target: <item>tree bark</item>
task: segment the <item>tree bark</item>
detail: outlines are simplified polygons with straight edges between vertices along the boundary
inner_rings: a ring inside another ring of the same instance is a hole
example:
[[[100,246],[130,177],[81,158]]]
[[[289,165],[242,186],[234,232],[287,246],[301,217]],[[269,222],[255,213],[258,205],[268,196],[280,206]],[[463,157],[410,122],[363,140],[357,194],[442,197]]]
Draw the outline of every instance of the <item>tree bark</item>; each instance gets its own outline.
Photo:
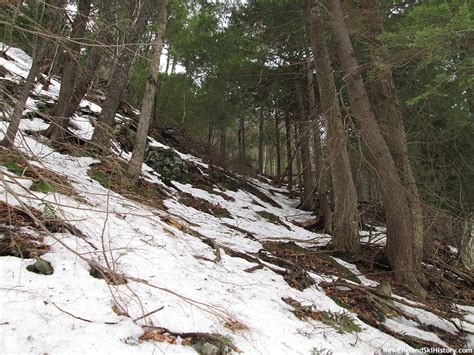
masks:
[[[92,142],[96,145],[104,147],[108,145],[109,139],[115,120],[115,116],[121,100],[124,91],[127,85],[130,69],[136,53],[136,48],[125,47],[122,51],[117,61],[109,78],[105,94],[106,99],[102,106],[102,110],[100,115],[92,137]],[[130,26],[129,30],[125,38],[125,45],[135,45],[140,39],[146,27],[152,3],[151,0],[140,1],[136,0],[128,5],[138,11],[136,17]]]
[[[214,129],[212,123],[209,123],[208,127],[207,142],[207,147],[208,153],[212,153],[213,149],[213,143]]]
[[[259,121],[258,142],[258,173],[263,173],[263,162],[264,156],[263,158],[264,150],[264,119],[263,106],[260,110]]]
[[[291,128],[290,119],[288,114],[286,114],[285,117],[285,121],[286,141],[286,145],[287,165],[287,169],[288,188],[291,194],[293,191],[293,156],[292,152],[291,135]]]
[[[13,148],[15,138],[18,131],[27,100],[31,93],[35,85],[36,78],[40,73],[40,69],[50,49],[47,39],[42,39],[39,33],[33,56],[32,65],[29,72],[16,103],[10,119],[10,125],[9,123],[4,139],[0,142],[0,146],[7,148]],[[60,13],[66,4],[66,0],[45,1],[44,15],[49,17],[46,27],[48,34],[55,33],[57,29],[58,25],[62,21],[59,21]]]
[[[219,152],[221,163],[224,163],[226,159],[226,129],[224,123],[221,123],[221,125],[219,129],[220,130],[219,134],[220,133],[219,143],[220,145]]]
[[[393,81],[392,72],[389,65],[379,58],[376,60],[377,76],[376,87],[380,93],[379,102],[381,104],[382,110],[378,117],[381,126],[381,130],[396,165],[403,186],[405,191],[411,217],[413,241],[413,246],[414,268],[420,268],[423,254],[423,238],[424,234],[423,215],[419,193],[414,173],[410,162],[403,117]]]
[[[149,62],[149,75],[146,84],[142,102],[140,119],[138,124],[133,152],[129,164],[127,172],[127,176],[135,183],[137,182],[141,171],[147,142],[147,138],[151,120],[152,119],[158,79],[159,73],[160,59],[164,43],[166,25],[168,13],[167,9],[168,5],[168,0],[161,0],[157,22],[158,26],[152,46]]]
[[[310,110],[310,117],[312,122],[313,128],[314,155],[315,175],[316,183],[315,190],[317,190],[320,209],[320,214],[323,218],[325,227],[324,228],[325,232],[331,234],[332,232],[332,213],[328,197],[326,191],[327,191],[327,187],[325,183],[324,174],[325,169],[322,149],[322,145],[320,133],[320,128],[317,110],[314,82],[314,77],[310,61],[308,64],[307,82],[308,86],[308,95]]]
[[[311,11],[311,38],[314,56],[314,63],[316,70],[322,109],[326,127],[328,154],[334,193],[333,238],[333,244],[336,249],[344,250],[349,253],[358,253],[360,249],[360,240],[358,232],[359,218],[357,207],[357,196],[352,176],[347,146],[347,136],[341,118],[341,112],[328,50],[324,33],[324,27],[317,1],[313,0]]]
[[[295,85],[298,113],[298,137],[301,161],[302,169],[302,178],[303,196],[300,208],[307,210],[311,210],[314,208],[313,193],[313,178],[311,162],[309,142],[310,122],[306,114],[306,111],[304,105],[301,83],[296,79],[294,83]]]
[[[281,152],[280,131],[280,119],[278,114],[278,110],[276,110],[275,113],[275,138],[276,158],[276,176],[278,179],[281,174]]]
[[[81,0],[78,4],[78,10],[74,19],[70,36],[73,41],[69,41],[66,47],[67,57],[62,74],[60,91],[58,101],[52,112],[53,121],[48,129],[44,135],[48,137],[54,142],[64,142],[65,132],[69,124],[69,115],[65,116],[69,111],[80,69],[80,65],[81,45],[80,41],[84,36],[91,8],[91,0]]]
[[[52,140],[61,142],[64,138],[63,134],[69,126],[70,118],[78,109],[89,88],[91,85],[101,62],[105,49],[99,46],[93,46],[90,50],[85,67],[80,76],[76,75],[74,90],[68,100],[68,105],[64,106],[64,109],[60,115],[60,119],[56,124],[52,124],[43,134]],[[94,38],[100,39],[104,45],[111,44],[112,38],[109,31],[114,19],[116,9],[116,0],[105,0],[100,2],[99,7],[99,13],[103,15],[99,24],[99,28]]]
[[[4,138],[0,143],[0,145],[6,148],[13,148],[15,138],[18,131],[19,127],[26,104],[28,98],[35,85],[35,81],[36,77],[39,73],[41,64],[45,57],[45,51],[37,47],[36,52],[33,58],[33,62],[28,75],[23,85],[20,95],[15,103],[15,107],[12,114],[10,118],[10,124],[9,124]]]
[[[414,262],[411,218],[405,193],[394,161],[373,114],[355,56],[347,27],[344,21],[340,0],[329,0],[329,6],[330,20],[333,30],[337,53],[344,75],[351,104],[351,110],[358,126],[359,132],[369,152],[369,159],[377,173],[382,189],[382,195],[387,222],[387,236],[386,255],[397,279],[420,295],[424,295],[424,291],[418,281],[415,273],[416,269]]]
[[[239,159],[243,162],[246,158],[246,134],[245,121],[245,117],[246,116],[242,115],[239,121],[239,133],[238,131],[239,139]]]
[[[298,184],[298,194],[300,198],[300,204],[302,204],[303,200],[303,187],[301,165],[302,167],[301,161],[300,146],[299,131],[298,133],[299,128],[298,124],[294,124],[293,129],[294,130],[293,134],[293,138],[295,147],[294,158],[296,161],[296,173]]]

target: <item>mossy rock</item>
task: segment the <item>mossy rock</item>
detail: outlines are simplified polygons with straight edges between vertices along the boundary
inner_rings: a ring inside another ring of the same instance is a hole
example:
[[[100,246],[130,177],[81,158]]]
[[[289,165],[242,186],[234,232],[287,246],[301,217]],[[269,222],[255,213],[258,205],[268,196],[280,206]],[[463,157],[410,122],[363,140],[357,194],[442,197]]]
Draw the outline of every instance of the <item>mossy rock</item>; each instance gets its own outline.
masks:
[[[31,265],[28,265],[26,269],[31,272],[32,272],[44,275],[51,275],[54,273],[54,269],[51,264],[51,263],[39,257],[34,258],[36,259],[35,263]]]
[[[191,345],[200,355],[223,355],[232,354],[235,347],[229,337],[218,334],[202,334],[202,337],[196,337],[192,340]]]
[[[183,182],[186,178],[189,173],[188,165],[186,163],[180,156],[171,149],[167,149],[156,147],[152,147],[149,151],[147,156],[146,163],[157,172],[161,174],[164,179],[173,180]]]
[[[125,277],[115,272],[110,272],[98,265],[89,264],[90,268],[89,273],[92,277],[99,279],[105,280],[108,284],[115,285],[122,285],[127,283],[127,281]]]

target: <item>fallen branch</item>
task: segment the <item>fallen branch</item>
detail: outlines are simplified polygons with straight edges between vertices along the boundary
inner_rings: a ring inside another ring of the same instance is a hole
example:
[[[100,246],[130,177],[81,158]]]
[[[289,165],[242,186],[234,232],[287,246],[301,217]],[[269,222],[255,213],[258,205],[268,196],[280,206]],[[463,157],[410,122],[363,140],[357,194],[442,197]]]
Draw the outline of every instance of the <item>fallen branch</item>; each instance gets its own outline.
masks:
[[[359,285],[353,284],[339,280],[332,282],[322,282],[318,285],[322,287],[322,288],[338,286],[347,287],[352,289],[361,291],[367,293],[371,293],[379,297],[386,298],[407,306],[427,311],[439,316],[442,318],[449,319],[455,317],[459,317],[462,315],[458,313],[449,313],[435,309],[433,308],[417,302],[410,302],[390,295],[384,294],[380,292],[373,288]]]
[[[163,306],[159,307],[159,308],[145,314],[141,316],[134,319],[132,320],[135,322],[139,320],[143,319],[152,315],[157,312],[162,310],[163,308],[164,310],[164,306]]]
[[[84,318],[77,316],[69,312],[64,310],[58,306],[54,303],[52,303],[52,305],[62,312],[76,319],[90,323],[94,323],[94,321]],[[119,323],[117,322],[97,322],[99,323],[103,323],[109,325],[114,325]]]

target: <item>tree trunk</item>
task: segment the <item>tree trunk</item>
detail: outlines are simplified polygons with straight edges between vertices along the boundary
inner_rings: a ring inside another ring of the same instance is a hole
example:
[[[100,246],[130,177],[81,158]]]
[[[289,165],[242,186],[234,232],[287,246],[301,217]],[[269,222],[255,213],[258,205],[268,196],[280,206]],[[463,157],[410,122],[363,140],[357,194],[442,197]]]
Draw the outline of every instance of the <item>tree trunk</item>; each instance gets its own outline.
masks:
[[[463,223],[462,230],[460,234],[459,251],[461,261],[464,266],[470,271],[474,271],[474,233],[473,224],[474,218],[473,213],[468,213],[464,218]]]
[[[260,110],[259,122],[258,141],[258,173],[263,173],[263,164],[264,144],[264,119],[263,106]]]
[[[90,50],[85,67],[79,77],[76,73],[76,79],[74,89],[68,100],[68,105],[64,107],[60,116],[63,118],[51,126],[45,131],[44,135],[50,138],[54,141],[60,141],[64,138],[63,134],[69,125],[70,117],[77,111],[93,80],[100,65],[103,56],[104,48],[97,46],[93,46]],[[110,28],[114,19],[116,7],[116,0],[105,0],[100,2],[99,7],[99,13],[102,14],[102,20],[99,29],[95,35],[96,38],[102,41],[105,46],[111,43],[112,37],[110,34]]]
[[[276,158],[276,174],[277,180],[281,174],[281,153],[280,132],[280,122],[278,112],[276,109],[275,114],[275,138]]]
[[[168,43],[168,45],[166,59],[165,74],[168,75],[170,74],[168,72],[169,70],[171,57],[170,59],[171,45],[171,43]]]
[[[423,215],[419,193],[415,177],[412,168],[409,157],[406,135],[404,126],[403,117],[393,81],[392,73],[390,66],[379,58],[376,62],[378,80],[376,82],[377,89],[380,94],[379,101],[382,107],[382,111],[378,117],[381,126],[381,130],[398,170],[405,191],[411,217],[412,226],[414,267],[417,268],[421,266],[423,251],[423,238],[424,234]]]
[[[377,173],[382,189],[382,194],[387,222],[387,237],[386,254],[397,279],[403,282],[415,292],[424,296],[424,291],[418,282],[415,272],[417,268],[414,264],[411,218],[405,193],[394,161],[373,114],[355,56],[347,27],[344,21],[340,0],[329,0],[330,20],[333,30],[337,53],[344,75],[351,104],[351,110],[358,126],[359,132],[368,149],[370,161]]]
[[[23,112],[25,108],[27,100],[31,92],[35,85],[35,81],[36,77],[39,73],[41,64],[45,58],[45,54],[43,50],[38,48],[34,56],[31,68],[18,98],[15,103],[15,107],[11,116],[10,117],[10,123],[8,126],[7,131],[4,138],[0,143],[0,145],[6,148],[13,148],[15,138],[18,131],[19,127],[22,117]]]
[[[323,23],[316,0],[312,1],[311,18],[312,24],[311,37],[314,56],[314,63],[316,70],[322,109],[326,127],[327,137],[328,154],[334,193],[333,238],[333,244],[336,249],[344,250],[349,253],[358,253],[360,249],[360,240],[358,232],[359,218],[357,207],[357,196],[352,176],[347,146],[347,135],[342,124],[341,113],[337,92],[325,37]]]
[[[209,123],[208,127],[207,144],[208,153],[212,153],[213,149],[212,150],[213,144],[213,133],[214,131],[212,123]]]
[[[239,121],[239,159],[243,162],[246,158],[246,139],[245,120],[245,116],[242,115]]]
[[[112,129],[115,122],[115,116],[121,100],[124,91],[127,85],[130,68],[134,59],[137,48],[130,48],[126,47],[122,51],[117,61],[109,78],[107,87],[105,91],[106,100],[104,101],[100,115],[92,137],[93,143],[100,146],[107,146]],[[130,27],[125,39],[125,44],[136,44],[140,39],[145,30],[151,7],[151,0],[145,1],[141,1],[135,0],[129,4],[131,9],[137,10],[137,15]]]
[[[72,99],[74,95],[75,87],[80,70],[81,40],[84,36],[91,8],[91,0],[82,0],[78,2],[78,10],[74,20],[70,37],[75,41],[69,41],[66,49],[67,53],[67,57],[62,74],[60,91],[58,101],[52,112],[53,121],[48,129],[44,135],[48,137],[54,142],[64,142],[65,132],[69,124],[69,115],[65,116],[69,111]]]
[[[293,156],[292,152],[291,135],[291,126],[289,116],[290,115],[286,114],[285,119],[286,142],[287,167],[288,187],[288,188],[291,194],[293,191]]]
[[[220,147],[219,151],[221,163],[224,163],[226,159],[226,129],[224,123],[221,122],[220,131],[220,137],[219,139]]]
[[[323,155],[319,121],[317,111],[316,99],[314,85],[314,77],[310,61],[308,64],[308,78],[307,82],[308,86],[308,94],[310,110],[310,117],[312,122],[313,128],[314,156],[316,187],[320,209],[320,214],[323,218],[325,227],[324,228],[325,232],[331,234],[332,232],[332,213],[328,197],[326,191],[327,191],[327,187],[325,183],[324,174],[325,169]]]
[[[303,187],[302,176],[301,165],[302,167],[301,161],[299,131],[298,133],[299,128],[298,124],[295,124],[293,128],[294,130],[293,136],[295,148],[294,158],[296,159],[296,171],[298,182],[298,194],[300,198],[300,204],[302,204],[303,200]]]
[[[149,75],[146,84],[141,107],[141,112],[136,134],[134,147],[127,171],[127,176],[135,183],[137,182],[141,171],[145,153],[148,133],[153,112],[159,73],[160,59],[163,47],[168,13],[167,8],[168,4],[168,0],[161,0],[157,22],[158,26],[152,46],[149,62]]]
[[[27,100],[31,93],[35,85],[35,79],[40,73],[40,69],[43,62],[49,53],[50,47],[46,39],[41,38],[41,34],[39,33],[33,56],[32,65],[29,72],[16,103],[12,114],[10,117],[10,123],[8,127],[4,139],[0,142],[0,146],[7,148],[13,148],[15,138],[18,131]],[[60,12],[65,6],[66,0],[59,0],[51,1],[45,1],[44,8],[44,14],[49,17],[46,27],[46,32],[50,35],[55,33],[59,23]]]
[[[298,136],[302,169],[302,178],[303,196],[301,208],[305,210],[311,210],[314,208],[313,193],[313,177],[311,163],[309,141],[310,122],[309,121],[305,110],[301,85],[301,82],[295,80],[295,86],[298,109]]]

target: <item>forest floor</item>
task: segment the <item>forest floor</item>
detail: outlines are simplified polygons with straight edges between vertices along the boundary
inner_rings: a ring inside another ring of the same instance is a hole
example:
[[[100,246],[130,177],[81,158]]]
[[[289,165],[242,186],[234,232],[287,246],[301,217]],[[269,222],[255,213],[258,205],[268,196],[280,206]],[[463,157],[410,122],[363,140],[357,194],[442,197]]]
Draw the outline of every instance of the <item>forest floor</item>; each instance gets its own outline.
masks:
[[[95,354],[118,353],[209,354],[243,353],[252,354],[372,354],[390,350],[410,352],[422,348],[466,349],[474,344],[474,307],[450,302],[420,301],[392,283],[392,292],[386,290],[387,273],[359,260],[341,260],[327,250],[330,236],[310,231],[300,226],[316,216],[296,208],[298,201],[291,198],[285,188],[276,186],[264,178],[247,178],[204,162],[198,157],[181,152],[150,137],[150,145],[172,151],[185,161],[190,172],[177,181],[166,179],[145,163],[138,189],[128,186],[122,170],[131,155],[116,143],[109,157],[96,156],[84,146],[59,152],[37,133],[49,125],[40,112],[57,99],[60,83],[53,78],[47,90],[39,84],[28,103],[15,144],[17,151],[0,150],[0,353],[5,354],[31,353],[63,354],[76,353]],[[32,60],[21,50],[10,47],[0,59],[1,83],[13,90],[27,73]],[[100,112],[100,103],[92,99],[81,102],[82,110],[73,117],[74,133],[84,141],[90,140],[93,130],[93,116]],[[366,249],[374,254],[384,242],[383,226],[360,233]],[[123,113],[116,116],[119,123],[132,120]],[[0,124],[0,137],[9,123],[4,119]],[[9,108],[6,100],[2,105],[5,118]]]

